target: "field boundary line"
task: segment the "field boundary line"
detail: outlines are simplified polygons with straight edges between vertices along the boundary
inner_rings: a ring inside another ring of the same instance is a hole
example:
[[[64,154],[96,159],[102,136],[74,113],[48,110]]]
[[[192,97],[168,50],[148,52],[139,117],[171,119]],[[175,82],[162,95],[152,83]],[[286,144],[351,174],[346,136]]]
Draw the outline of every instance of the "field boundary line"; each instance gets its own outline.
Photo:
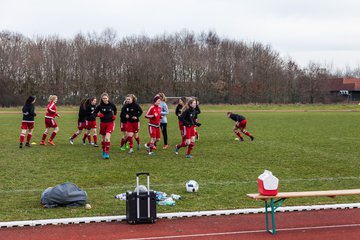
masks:
[[[302,182],[323,181],[327,181],[350,180],[356,180],[360,179],[360,175],[359,177],[353,176],[349,176],[351,177],[332,177],[322,178],[294,179],[282,179],[282,182],[297,182],[301,181]],[[246,180],[244,181],[226,181],[206,182],[201,184],[206,186],[210,185],[235,185],[250,184],[257,183],[257,180]],[[82,187],[85,191],[92,190],[107,190],[124,188],[129,189],[133,188],[133,185],[112,185],[110,186],[88,187],[89,188]],[[12,193],[35,192],[41,192],[45,190],[46,189],[10,189],[8,190],[4,189],[0,189],[0,193]],[[156,187],[155,188],[159,187],[170,186],[180,186],[184,185],[181,183],[177,183],[171,184],[171,183],[169,184],[153,184],[151,185]]]
[[[112,222],[118,222],[126,220],[126,215],[122,215],[118,216],[112,216],[92,217],[70,218],[53,219],[35,220],[20,221],[0,222],[0,228],[24,227],[31,226],[57,225],[78,224],[89,223]],[[232,215],[247,214],[264,213],[266,209],[262,208],[235,209],[233,210],[221,210],[205,211],[185,212],[161,213],[157,214],[157,218],[162,219],[171,219],[175,218],[196,217],[209,216]],[[319,205],[299,206],[279,207],[275,212],[282,212],[305,211],[334,209],[349,209],[360,208],[360,203],[349,203],[345,204],[335,204]]]

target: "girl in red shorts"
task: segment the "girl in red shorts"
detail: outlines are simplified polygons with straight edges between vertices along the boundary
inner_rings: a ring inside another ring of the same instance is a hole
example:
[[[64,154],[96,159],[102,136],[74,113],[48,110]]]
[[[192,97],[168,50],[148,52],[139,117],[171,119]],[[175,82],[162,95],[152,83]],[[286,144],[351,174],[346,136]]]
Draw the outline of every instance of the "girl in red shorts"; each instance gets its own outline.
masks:
[[[86,105],[87,99],[83,99],[81,102],[79,109],[78,116],[78,129],[69,139],[70,143],[73,144],[74,144],[74,140],[77,136],[81,134],[82,130],[86,128]],[[85,140],[87,136],[87,134],[84,134],[82,141],[85,146]]]
[[[241,115],[235,114],[231,112],[227,112],[227,117],[231,119],[236,122],[236,123],[233,129],[234,133],[239,137],[239,141],[241,142],[244,141],[244,140],[241,133],[243,133],[248,136],[253,142],[254,138],[247,130],[245,130],[247,123],[247,121],[245,117]]]
[[[97,142],[98,138],[97,137],[97,132],[96,115],[94,114],[96,107],[97,101],[96,97],[91,97],[86,103],[86,133],[85,133],[87,137],[89,142],[95,147],[98,147]],[[93,133],[93,140],[91,143],[91,130]]]
[[[98,116],[100,119],[100,134],[102,137],[102,157],[105,159],[109,159],[110,142],[111,134],[113,133],[115,125],[114,122],[116,118],[117,110],[116,106],[112,103],[109,100],[109,96],[106,92],[101,95],[100,105],[97,106],[94,112],[94,114]]]
[[[137,103],[137,99],[135,95],[133,94],[128,94],[126,97],[126,103],[122,108],[120,116],[121,118],[126,120],[125,129],[127,139],[126,139],[129,143],[130,147],[129,152],[130,154],[134,152],[133,147],[133,137],[135,134],[135,138],[138,143],[138,147],[139,145],[139,136],[137,135],[139,131],[140,123],[140,116],[141,116],[143,112],[141,108]],[[121,143],[121,147],[123,147],[124,143],[123,139]]]
[[[196,121],[196,117],[197,113],[195,109],[196,109],[196,100],[194,99],[190,99],[189,101],[184,107],[181,112],[180,120],[182,121],[183,127],[183,132],[185,140],[182,143],[175,146],[175,153],[178,154],[178,150],[183,147],[188,146],[186,157],[187,158],[192,158],[191,152],[193,148],[195,145],[195,126],[199,127],[202,125]]]
[[[54,128],[54,131],[52,133],[48,142],[51,145],[55,145],[55,143],[53,141],[56,135],[59,130],[59,128],[55,120],[55,118],[56,116],[60,118],[60,116],[57,112],[56,104],[58,99],[59,98],[55,95],[50,95],[49,98],[49,103],[47,106],[47,110],[45,116],[45,126],[46,128],[43,134],[42,139],[40,143],[40,145],[45,145],[45,140],[49,132],[50,127],[51,128]]]
[[[146,145],[145,143],[145,147],[147,150],[149,155],[154,155],[154,154],[153,150],[156,142],[160,140],[160,129],[161,109],[160,104],[161,100],[161,96],[157,95],[153,98],[153,105],[151,105],[147,112],[145,116],[145,118],[149,119],[148,128],[149,130],[150,140]]]
[[[22,148],[24,140],[25,140],[26,132],[28,130],[26,143],[25,145],[26,147],[30,147],[30,142],[32,135],[35,123],[34,118],[36,116],[34,104],[36,100],[37,99],[33,96],[29,96],[26,101],[25,104],[22,109],[23,117],[21,126],[20,141],[19,148]]]
[[[182,138],[182,142],[186,141],[185,140],[185,137],[183,133],[183,125],[181,119],[181,112],[182,108],[186,105],[187,102],[186,97],[181,97],[178,102],[178,104],[176,108],[175,113],[178,118],[178,123],[180,131],[181,136]]]

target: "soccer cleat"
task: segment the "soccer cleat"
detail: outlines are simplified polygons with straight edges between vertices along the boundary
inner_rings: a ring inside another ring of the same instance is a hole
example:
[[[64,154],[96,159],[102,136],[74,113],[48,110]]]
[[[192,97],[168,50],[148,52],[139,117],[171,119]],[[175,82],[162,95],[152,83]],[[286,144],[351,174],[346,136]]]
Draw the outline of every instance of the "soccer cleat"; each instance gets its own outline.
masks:
[[[186,157],[187,158],[192,158],[192,155],[191,154],[187,154]]]
[[[102,158],[105,158],[105,154],[106,154],[104,150],[102,153]]]
[[[96,142],[95,144],[94,142],[93,146],[95,147],[99,147]]]
[[[20,143],[19,146],[19,148],[22,148],[23,147],[23,143]]]
[[[54,146],[55,144],[52,140],[48,140],[48,142],[49,144]]]
[[[86,143],[85,139],[82,139],[82,144],[85,145],[86,145]]]
[[[255,140],[254,139],[254,137],[252,136],[250,136],[251,141]]]
[[[239,142],[243,142],[244,140],[241,136],[239,139]]]
[[[124,146],[120,147],[121,152],[122,151],[125,151],[126,150],[125,146]]]
[[[41,140],[40,143],[40,145],[45,145],[45,141],[43,140]]]
[[[163,149],[167,149],[169,146],[170,145],[165,145],[164,144]]]
[[[177,145],[175,145],[175,154],[179,154],[178,153],[179,150]]]
[[[133,148],[130,148],[128,153],[130,154],[134,153],[134,152]]]
[[[26,142],[25,146],[27,147],[31,147],[29,142]]]
[[[104,157],[104,159],[109,159],[109,154],[105,152]]]
[[[140,150],[140,144],[137,144],[137,150]]]
[[[154,156],[155,155],[154,152],[149,152],[148,155],[150,156]]]
[[[131,148],[130,147],[128,142],[126,142],[125,147],[127,149]]]
[[[73,146],[74,142],[72,138],[71,138],[69,138],[70,145],[71,143]]]

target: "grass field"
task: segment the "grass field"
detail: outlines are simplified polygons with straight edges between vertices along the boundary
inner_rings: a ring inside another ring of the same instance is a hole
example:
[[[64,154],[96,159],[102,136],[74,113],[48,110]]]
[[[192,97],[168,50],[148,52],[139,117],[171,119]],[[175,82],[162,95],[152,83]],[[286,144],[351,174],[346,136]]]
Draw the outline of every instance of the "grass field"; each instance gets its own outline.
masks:
[[[58,108],[62,117],[57,122],[61,130],[55,140],[56,146],[42,146],[38,144],[44,129],[44,109],[37,108],[36,124],[33,139],[37,144],[31,148],[18,149],[21,117],[20,109],[0,109],[0,126],[2,141],[0,164],[0,221],[92,216],[125,215],[125,201],[114,200],[114,195],[133,189],[135,185],[135,173],[141,171],[150,171],[152,189],[182,195],[184,200],[178,201],[176,206],[158,206],[158,212],[196,211],[205,210],[262,207],[263,202],[257,202],[247,198],[245,194],[257,192],[256,178],[266,169],[271,170],[280,180],[280,191],[298,191],[359,188],[360,184],[360,106],[352,105],[280,106],[203,106],[204,111],[200,116],[201,127],[199,128],[200,138],[193,151],[193,159],[185,159],[185,149],[181,149],[179,155],[174,155],[173,146],[180,141],[179,131],[174,114],[170,114],[168,126],[170,148],[162,151],[162,140],[154,157],[148,156],[144,148],[132,155],[120,151],[118,146],[120,142],[120,131],[118,123],[111,142],[110,160],[102,160],[101,155],[101,148],[95,148],[89,145],[83,146],[79,137],[75,141],[74,145],[69,144],[68,139],[76,129],[77,119],[76,108]],[[89,211],[82,208],[63,208],[45,209],[40,206],[40,194],[45,188],[68,181],[73,182],[88,192],[89,200],[94,209]],[[226,118],[226,110],[233,110],[240,114],[243,109],[248,120],[248,130],[256,137],[254,142],[247,141],[240,143],[234,140],[235,136],[232,132],[234,122]],[[295,205],[326,204],[350,202],[359,202],[359,196],[351,197],[290,199],[284,205]],[[200,187],[199,192],[195,194],[185,193],[185,182],[190,179],[198,180]],[[142,118],[141,137],[143,143],[148,140],[146,120]]]

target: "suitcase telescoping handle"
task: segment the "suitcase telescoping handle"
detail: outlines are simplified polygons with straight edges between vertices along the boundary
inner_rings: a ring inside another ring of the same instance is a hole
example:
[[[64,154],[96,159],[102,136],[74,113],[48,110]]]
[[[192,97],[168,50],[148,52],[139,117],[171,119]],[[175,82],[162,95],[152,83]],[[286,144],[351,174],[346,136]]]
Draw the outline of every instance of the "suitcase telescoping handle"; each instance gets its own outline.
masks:
[[[148,209],[147,207],[148,213],[148,218],[150,218],[150,174],[147,172],[139,172],[141,173],[136,173],[136,177],[137,195],[137,217],[139,220],[140,216],[140,210],[139,203],[140,205],[139,192],[139,176],[142,175],[147,175],[147,201]]]

